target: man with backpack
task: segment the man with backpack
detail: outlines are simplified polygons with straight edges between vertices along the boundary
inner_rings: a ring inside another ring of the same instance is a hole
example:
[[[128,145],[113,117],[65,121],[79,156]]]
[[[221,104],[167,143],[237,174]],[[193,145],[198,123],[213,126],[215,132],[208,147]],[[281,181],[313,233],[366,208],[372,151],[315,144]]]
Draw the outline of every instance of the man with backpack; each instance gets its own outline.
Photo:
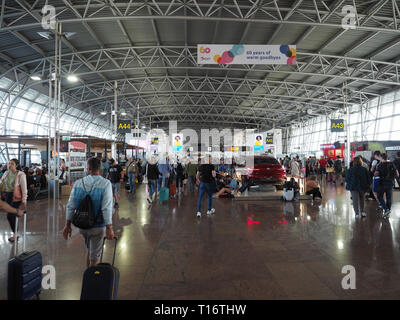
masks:
[[[136,179],[138,176],[139,171],[138,166],[134,158],[132,156],[129,160],[129,162],[126,166],[126,171],[128,175],[129,183],[129,193],[134,193],[136,190],[135,185],[136,187]]]
[[[122,167],[113,159],[111,159],[110,162],[110,166],[109,170],[108,177],[110,180],[112,185],[112,189],[113,195],[115,201],[115,205],[116,209],[119,205],[120,195],[120,183],[124,181],[122,176],[120,175],[123,171]]]
[[[66,240],[72,235],[71,223],[79,226],[79,231],[84,238],[87,251],[87,267],[96,265],[100,262],[104,236],[110,240],[114,238],[114,234],[112,224],[113,197],[112,192],[111,183],[101,176],[100,170],[101,164],[99,159],[91,158],[87,161],[88,175],[76,181],[71,192],[66,208],[66,224],[63,231],[63,235]],[[85,224],[85,228],[81,227]]]
[[[392,200],[393,186],[394,186],[393,182],[395,177],[398,178],[399,174],[395,167],[391,162],[387,160],[387,154],[383,153],[380,156],[380,162],[377,166],[374,175],[375,177],[379,177],[379,184],[377,190],[377,195],[380,205],[384,211],[382,217],[387,218],[391,211]],[[384,200],[384,195],[386,195],[386,203]]]
[[[342,176],[342,162],[340,158],[336,158],[336,160],[334,162],[334,166],[335,178],[334,183],[336,184],[340,182],[342,186],[344,184],[341,178]]]

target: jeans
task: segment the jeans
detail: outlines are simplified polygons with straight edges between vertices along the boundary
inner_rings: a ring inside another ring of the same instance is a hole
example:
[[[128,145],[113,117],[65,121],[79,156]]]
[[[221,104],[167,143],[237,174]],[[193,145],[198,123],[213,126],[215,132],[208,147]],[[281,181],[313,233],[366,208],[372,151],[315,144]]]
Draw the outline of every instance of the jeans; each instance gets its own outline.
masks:
[[[207,183],[201,182],[200,185],[200,192],[197,205],[197,212],[201,212],[201,209],[202,199],[205,193],[207,192],[208,196],[208,210],[210,211],[212,208],[212,196],[215,188],[214,183]]]
[[[194,192],[195,180],[196,180],[195,176],[188,176],[188,184],[189,192],[192,193]]]
[[[179,190],[179,188],[183,188],[183,183],[184,177],[182,176],[178,176],[177,174],[176,179],[176,186]]]
[[[130,192],[134,192],[135,191],[136,181],[136,173],[130,172],[129,174],[128,172],[129,184],[130,188]]]
[[[157,188],[157,180],[153,179],[149,179],[148,182],[148,190],[149,196],[152,200],[153,194],[156,192]]]
[[[17,208],[21,205],[21,201],[17,202],[13,202],[13,192],[7,192],[5,195],[5,201],[11,206],[15,208]],[[16,232],[15,228],[17,216],[16,215],[11,213],[7,213],[7,219],[13,232],[15,233]]]
[[[351,191],[351,195],[353,203],[353,208],[356,214],[358,214],[362,212],[364,212],[364,201],[365,191],[361,191]]]
[[[379,203],[381,206],[385,211],[390,210],[391,210],[392,200],[393,191],[393,187],[392,185],[390,186],[379,186],[377,194]],[[384,194],[386,194],[386,204],[383,198]]]

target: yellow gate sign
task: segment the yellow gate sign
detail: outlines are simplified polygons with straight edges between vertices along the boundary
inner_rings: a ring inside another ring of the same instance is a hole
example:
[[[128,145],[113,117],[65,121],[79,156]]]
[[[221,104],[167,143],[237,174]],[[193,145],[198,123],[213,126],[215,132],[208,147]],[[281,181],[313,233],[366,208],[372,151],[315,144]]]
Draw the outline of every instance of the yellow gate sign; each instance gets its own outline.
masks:
[[[117,125],[117,133],[131,133],[131,120],[118,120]]]
[[[342,119],[331,119],[331,132],[344,132],[344,120]]]

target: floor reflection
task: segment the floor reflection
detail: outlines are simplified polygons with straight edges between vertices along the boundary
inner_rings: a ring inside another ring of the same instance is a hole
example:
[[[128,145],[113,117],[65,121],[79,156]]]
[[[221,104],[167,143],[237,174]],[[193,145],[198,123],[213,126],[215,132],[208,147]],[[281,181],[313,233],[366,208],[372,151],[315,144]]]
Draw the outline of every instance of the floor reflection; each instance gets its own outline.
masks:
[[[393,212],[389,220],[383,220],[377,215],[375,202],[369,200],[366,204],[367,218],[355,219],[349,195],[343,188],[324,183],[322,187],[323,200],[290,202],[276,201],[236,201],[229,199],[214,199],[215,214],[208,216],[204,212],[201,218],[196,218],[196,194],[187,194],[162,204],[156,200],[151,207],[146,203],[144,186],[139,186],[136,195],[127,194],[123,191],[120,207],[114,210],[113,219],[114,229],[119,238],[115,264],[121,271],[120,299],[274,299],[287,298],[320,299],[397,298],[400,293],[399,257],[400,235],[400,192],[395,190]],[[42,299],[79,299],[82,275],[85,268],[83,240],[74,227],[71,240],[65,241],[61,234],[65,221],[65,209],[67,198],[62,198],[54,203],[43,200],[29,203],[29,212],[27,224],[27,250],[35,249],[42,252],[45,264],[54,264],[57,274],[57,289],[44,292]],[[11,234],[5,215],[0,220],[0,251],[1,255],[0,280],[0,298],[6,296],[7,261],[13,254],[14,247],[7,240]],[[346,265],[353,265],[357,272],[357,289],[348,291],[341,288],[342,268]],[[108,242],[105,249],[104,259],[111,262],[113,244]]]

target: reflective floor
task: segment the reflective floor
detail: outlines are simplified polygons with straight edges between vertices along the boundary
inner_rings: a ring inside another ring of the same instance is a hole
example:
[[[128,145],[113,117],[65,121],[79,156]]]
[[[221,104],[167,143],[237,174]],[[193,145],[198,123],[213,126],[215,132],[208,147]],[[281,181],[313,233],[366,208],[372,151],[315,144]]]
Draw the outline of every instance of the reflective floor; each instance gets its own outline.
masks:
[[[236,201],[229,199],[214,199],[215,214],[210,217],[205,216],[206,202],[204,198],[203,215],[200,220],[195,217],[197,193],[163,204],[146,205],[144,185],[139,187],[136,197],[123,192],[120,207],[114,214],[114,224],[116,232],[120,238],[117,251],[116,264],[121,274],[118,299],[398,299],[400,295],[399,249],[400,239],[400,192],[395,190],[393,212],[390,219],[385,221],[377,217],[375,201],[367,201],[368,217],[363,220],[354,218],[349,195],[343,188],[328,184],[323,187],[324,200],[313,203],[309,201],[284,203],[280,201]],[[85,269],[84,246],[81,237],[75,228],[71,240],[65,241],[61,233],[65,220],[65,205],[67,198],[62,198],[54,209],[46,200],[29,203],[27,250],[39,250],[44,255],[44,264],[54,265],[56,270],[56,290],[43,290],[42,299],[79,299],[80,295],[82,275]],[[6,298],[7,261],[13,254],[13,245],[6,240],[11,236],[5,213],[0,215],[0,299]],[[353,265],[356,271],[356,290],[344,290],[341,285],[344,275],[341,268],[346,265]],[[107,243],[104,260],[112,261],[112,243]]]

